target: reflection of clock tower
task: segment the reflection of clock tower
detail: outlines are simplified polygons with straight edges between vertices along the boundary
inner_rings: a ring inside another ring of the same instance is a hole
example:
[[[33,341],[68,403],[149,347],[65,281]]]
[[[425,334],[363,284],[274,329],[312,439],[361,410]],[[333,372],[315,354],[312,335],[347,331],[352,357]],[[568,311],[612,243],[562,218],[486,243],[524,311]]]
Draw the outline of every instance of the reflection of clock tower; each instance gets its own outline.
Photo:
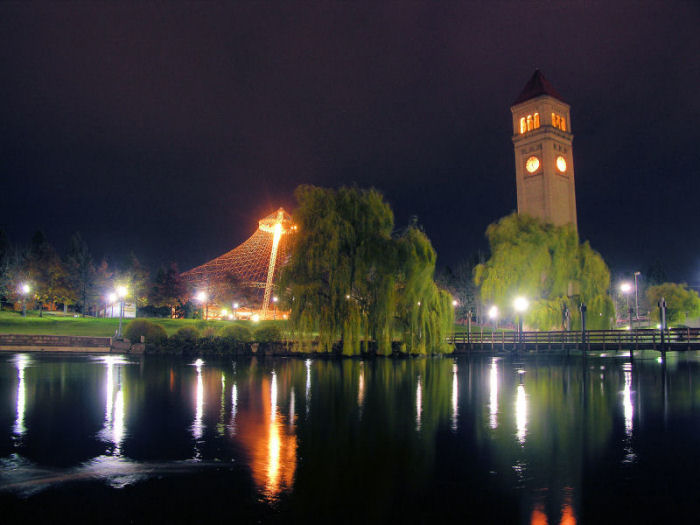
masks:
[[[520,94],[511,108],[513,120],[518,212],[539,218],[556,225],[572,224],[576,229],[577,223],[572,147],[573,136],[571,132],[570,107],[537,69]]]

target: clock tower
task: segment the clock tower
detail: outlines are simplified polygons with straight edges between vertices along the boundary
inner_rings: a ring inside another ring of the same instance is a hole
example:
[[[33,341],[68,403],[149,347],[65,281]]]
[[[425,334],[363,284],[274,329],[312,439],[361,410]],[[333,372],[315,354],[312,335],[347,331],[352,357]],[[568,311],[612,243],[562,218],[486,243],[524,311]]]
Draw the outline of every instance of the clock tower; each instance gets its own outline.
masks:
[[[513,139],[515,156],[518,213],[536,217],[559,226],[569,224],[577,229],[577,221],[572,146],[573,137],[571,130],[570,107],[537,69],[511,107],[513,126]]]

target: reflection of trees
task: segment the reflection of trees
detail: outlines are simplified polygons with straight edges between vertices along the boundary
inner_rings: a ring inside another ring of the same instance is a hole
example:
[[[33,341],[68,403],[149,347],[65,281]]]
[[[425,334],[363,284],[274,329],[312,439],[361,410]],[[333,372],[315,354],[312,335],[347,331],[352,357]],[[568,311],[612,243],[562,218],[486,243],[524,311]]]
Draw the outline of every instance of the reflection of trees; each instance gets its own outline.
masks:
[[[354,360],[334,361],[318,360],[313,362],[309,417],[299,416],[298,435],[300,461],[295,486],[294,510],[302,515],[304,508],[314,508],[319,517],[342,514],[345,521],[363,520],[374,521],[391,517],[394,494],[400,493],[420,493],[432,477],[437,428],[450,426],[452,410],[453,361],[449,359],[380,360],[362,362]],[[303,362],[290,362],[288,366],[294,369],[294,379],[297,391],[304,392],[306,377]],[[357,494],[359,489],[370,496],[359,505],[353,500],[343,501],[342,494]],[[416,402],[419,382],[421,403],[420,430],[417,430]],[[300,403],[299,413],[304,414]]]

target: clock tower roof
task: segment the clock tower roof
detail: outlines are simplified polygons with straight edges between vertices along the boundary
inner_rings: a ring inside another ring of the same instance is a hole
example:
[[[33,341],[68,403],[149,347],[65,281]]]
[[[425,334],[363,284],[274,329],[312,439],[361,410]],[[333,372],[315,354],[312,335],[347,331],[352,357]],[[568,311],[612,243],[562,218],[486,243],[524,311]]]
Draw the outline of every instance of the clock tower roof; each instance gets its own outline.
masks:
[[[563,102],[565,102],[563,98],[554,88],[551,84],[544,76],[539,69],[536,69],[529,81],[526,84],[520,94],[512,105],[519,104],[542,95],[547,95],[557,99]]]

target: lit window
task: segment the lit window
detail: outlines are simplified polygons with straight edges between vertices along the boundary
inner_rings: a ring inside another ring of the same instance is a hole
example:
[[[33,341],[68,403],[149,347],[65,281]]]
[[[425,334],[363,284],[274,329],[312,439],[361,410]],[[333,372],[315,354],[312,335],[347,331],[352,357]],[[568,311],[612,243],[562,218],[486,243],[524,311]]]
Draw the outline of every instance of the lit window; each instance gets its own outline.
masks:
[[[527,118],[527,131],[531,131],[533,128],[533,122],[532,115],[528,115]]]
[[[520,134],[522,134],[526,132],[526,122],[525,117],[521,117],[523,118],[520,118]]]
[[[540,127],[540,120],[539,113],[535,113],[534,116],[534,128],[536,129]]]
[[[562,131],[566,131],[566,122],[565,118],[562,117],[561,120],[561,129]]]

